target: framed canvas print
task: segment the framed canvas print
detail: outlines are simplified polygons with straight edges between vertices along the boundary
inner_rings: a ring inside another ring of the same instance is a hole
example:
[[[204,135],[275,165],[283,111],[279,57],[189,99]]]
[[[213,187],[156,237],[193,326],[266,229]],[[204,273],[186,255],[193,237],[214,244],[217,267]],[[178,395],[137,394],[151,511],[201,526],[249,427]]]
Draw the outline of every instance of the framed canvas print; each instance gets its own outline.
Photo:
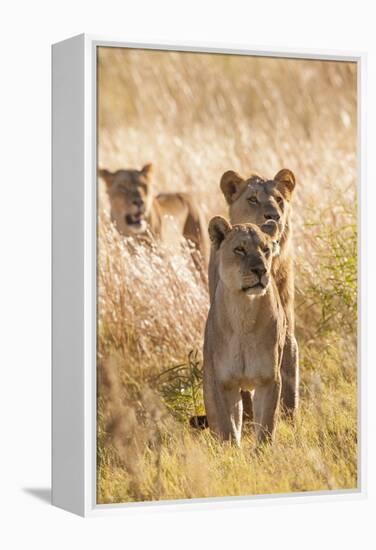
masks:
[[[364,492],[363,367],[360,360],[364,341],[362,326],[364,291],[361,246],[364,195],[363,168],[363,126],[364,55],[354,54],[262,50],[208,45],[163,45],[129,44],[81,35],[54,45],[52,50],[53,275],[53,504],[84,516],[152,504],[169,506],[251,503],[260,498],[347,498]]]

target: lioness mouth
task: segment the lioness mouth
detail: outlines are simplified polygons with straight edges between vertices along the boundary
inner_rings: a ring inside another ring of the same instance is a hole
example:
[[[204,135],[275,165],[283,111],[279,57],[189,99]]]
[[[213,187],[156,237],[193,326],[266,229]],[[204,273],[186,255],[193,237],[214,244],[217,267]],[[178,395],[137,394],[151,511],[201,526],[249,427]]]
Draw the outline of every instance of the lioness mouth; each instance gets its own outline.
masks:
[[[139,226],[141,225],[142,219],[142,214],[140,213],[136,214],[130,214],[126,215],[126,222],[128,225]]]
[[[261,288],[265,288],[265,287],[260,280],[259,282],[251,286],[246,286],[242,287],[242,291],[245,292],[249,291],[250,289]]]

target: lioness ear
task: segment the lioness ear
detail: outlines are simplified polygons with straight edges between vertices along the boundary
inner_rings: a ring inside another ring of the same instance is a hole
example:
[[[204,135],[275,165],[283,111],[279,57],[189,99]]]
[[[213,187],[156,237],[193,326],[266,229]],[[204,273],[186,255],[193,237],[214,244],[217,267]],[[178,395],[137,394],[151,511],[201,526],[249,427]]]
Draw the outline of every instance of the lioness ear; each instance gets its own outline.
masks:
[[[153,165],[150,163],[146,163],[141,170],[141,172],[148,180],[151,175],[153,171]]]
[[[114,177],[114,174],[106,169],[99,169],[98,172],[99,176],[103,178],[106,184],[108,190],[112,185]]]
[[[267,234],[273,239],[275,239],[278,233],[278,224],[273,220],[268,220],[268,221],[261,225],[260,228],[263,232]]]
[[[275,175],[274,180],[278,182],[278,186],[283,194],[291,195],[295,187],[296,182],[295,177],[292,171],[288,169],[282,169]]]
[[[225,172],[222,176],[220,183],[220,187],[224,195],[226,200],[229,205],[233,203],[240,193],[244,188],[246,184],[246,180],[245,180],[234,171],[230,170]]]
[[[215,247],[218,249],[228,232],[231,231],[231,226],[229,222],[224,218],[220,216],[216,216],[210,220],[208,230],[210,239]]]

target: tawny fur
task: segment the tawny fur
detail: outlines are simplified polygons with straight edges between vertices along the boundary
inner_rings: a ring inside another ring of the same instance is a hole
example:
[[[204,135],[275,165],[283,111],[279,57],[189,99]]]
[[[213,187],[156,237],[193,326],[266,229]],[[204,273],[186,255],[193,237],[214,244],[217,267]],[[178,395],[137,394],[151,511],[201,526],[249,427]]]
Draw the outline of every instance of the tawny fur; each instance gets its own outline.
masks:
[[[224,218],[216,217],[210,222],[209,232],[217,257],[218,279],[212,298],[205,331],[204,352],[204,400],[209,428],[223,440],[230,440],[240,446],[243,414],[243,405],[241,390],[254,390],[253,401],[253,417],[258,443],[274,439],[281,388],[280,370],[286,333],[286,320],[279,293],[272,272],[273,254],[275,247],[273,240],[278,230],[275,221],[268,221],[260,227],[250,224],[236,225],[232,227]]]

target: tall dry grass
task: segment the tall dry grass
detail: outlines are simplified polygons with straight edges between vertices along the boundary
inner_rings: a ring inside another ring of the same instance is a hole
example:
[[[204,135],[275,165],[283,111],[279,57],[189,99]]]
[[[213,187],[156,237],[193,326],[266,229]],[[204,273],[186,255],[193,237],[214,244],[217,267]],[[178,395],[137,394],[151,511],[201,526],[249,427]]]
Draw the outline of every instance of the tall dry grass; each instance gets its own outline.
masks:
[[[356,318],[356,67],[346,63],[100,48],[98,68],[98,164],[110,169],[137,167],[150,160],[155,165],[154,191],[188,190],[196,194],[208,220],[214,214],[226,214],[226,206],[217,184],[226,169],[234,169],[245,175],[255,171],[271,178],[282,166],[294,170],[298,181],[294,199],[294,236],[296,255],[296,310],[301,369],[301,408],[295,427],[280,420],[276,444],[261,455],[255,455],[252,429],[246,429],[242,450],[218,443],[208,432],[192,431],[188,424],[189,415],[202,412],[201,359],[202,334],[208,307],[207,288],[195,269],[188,249],[172,251],[155,241],[151,247],[120,237],[109,222],[107,196],[99,181],[98,280],[98,503],[353,488],[357,485]]]

